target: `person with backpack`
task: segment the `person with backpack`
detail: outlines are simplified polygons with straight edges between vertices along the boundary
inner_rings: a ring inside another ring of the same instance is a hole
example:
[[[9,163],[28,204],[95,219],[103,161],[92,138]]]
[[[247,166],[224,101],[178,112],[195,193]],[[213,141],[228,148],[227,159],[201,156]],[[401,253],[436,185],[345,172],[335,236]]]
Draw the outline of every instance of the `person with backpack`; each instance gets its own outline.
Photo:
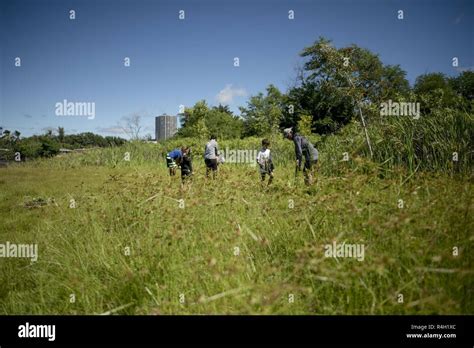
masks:
[[[213,175],[213,179],[215,179],[217,174],[218,161],[219,155],[218,145],[217,140],[215,135],[211,135],[210,140],[206,145],[205,148],[204,157],[206,168],[206,178],[210,177],[209,176],[209,174],[212,170]]]
[[[283,133],[285,138],[294,142],[295,147],[296,163],[296,171],[301,171],[302,159],[305,159],[303,170],[305,184],[309,186],[313,184],[314,169],[318,161],[319,155],[317,149],[305,137],[298,134],[294,132],[292,128],[286,128]]]
[[[169,172],[170,176],[175,176],[177,167],[179,166],[182,158],[182,153],[181,149],[177,148],[167,154],[166,159],[167,167],[169,168]]]

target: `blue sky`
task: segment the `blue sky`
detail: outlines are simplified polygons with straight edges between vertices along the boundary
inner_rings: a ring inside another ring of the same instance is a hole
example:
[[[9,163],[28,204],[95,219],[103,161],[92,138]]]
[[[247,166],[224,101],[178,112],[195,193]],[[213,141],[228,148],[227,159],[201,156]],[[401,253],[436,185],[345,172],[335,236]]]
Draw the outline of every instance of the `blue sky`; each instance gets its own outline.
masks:
[[[441,72],[451,76],[459,73],[451,65],[452,57],[458,57],[460,67],[472,69],[474,65],[473,33],[474,0],[259,0],[227,1],[201,0],[74,0],[1,0],[0,6],[0,125],[5,129],[18,130],[24,135],[43,133],[45,128],[63,126],[67,133],[90,131],[104,135],[122,135],[117,126],[123,118],[137,113],[142,116],[144,133],[154,134],[154,116],[164,113],[177,114],[180,105],[191,106],[200,99],[206,99],[210,105],[227,104],[238,114],[238,106],[244,105],[249,96],[263,91],[270,82],[285,91],[295,76],[294,67],[303,60],[298,56],[303,48],[310,45],[320,36],[328,37],[338,47],[354,43],[379,54],[384,64],[400,64],[412,84],[420,73]],[[75,102],[95,102],[95,118],[56,116],[55,104],[64,100]],[[288,10],[295,10],[295,20],[288,20]],[[404,10],[404,20],[399,20],[396,14],[399,9]],[[69,20],[70,9],[76,10],[76,20]],[[185,20],[178,19],[179,10],[185,10]],[[15,57],[21,57],[21,67],[15,67]],[[124,57],[130,57],[130,67],[124,67]],[[234,57],[240,58],[240,67],[234,67]]]

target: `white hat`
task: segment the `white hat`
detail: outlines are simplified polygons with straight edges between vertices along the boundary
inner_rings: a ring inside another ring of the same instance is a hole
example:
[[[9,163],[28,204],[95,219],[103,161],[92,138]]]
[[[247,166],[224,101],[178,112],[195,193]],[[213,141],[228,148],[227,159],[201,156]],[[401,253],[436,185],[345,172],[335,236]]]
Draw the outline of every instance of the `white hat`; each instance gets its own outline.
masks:
[[[288,138],[289,135],[293,133],[292,128],[288,128],[284,129],[283,133],[285,138]]]

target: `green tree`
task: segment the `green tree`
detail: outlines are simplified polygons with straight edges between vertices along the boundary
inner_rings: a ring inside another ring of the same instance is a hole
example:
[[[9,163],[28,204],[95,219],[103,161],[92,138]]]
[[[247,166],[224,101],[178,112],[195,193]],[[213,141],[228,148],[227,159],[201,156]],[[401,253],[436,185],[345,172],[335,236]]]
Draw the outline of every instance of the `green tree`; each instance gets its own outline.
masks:
[[[202,140],[206,140],[209,138],[210,134],[208,127],[206,126],[206,122],[204,118],[200,118],[195,124],[192,129],[192,135]]]
[[[58,127],[58,139],[61,143],[62,142],[64,141],[65,132],[64,127]]]
[[[16,141],[20,140],[21,133],[19,131],[15,130],[13,133],[12,137],[14,141]]]
[[[18,151],[22,154],[22,158],[31,159],[38,158],[41,154],[43,149],[42,144],[37,138],[31,137],[32,138],[23,139],[21,143],[20,143],[18,147]]]
[[[208,132],[205,126],[205,119],[207,112],[208,114],[209,109],[205,100],[199,100],[193,107],[189,108],[185,108],[185,110],[181,120],[182,126],[178,131],[178,136],[189,137],[198,136],[202,133]]]
[[[242,120],[238,117],[233,115],[228,106],[219,105],[209,108],[205,100],[202,100],[197,102],[192,108],[186,108],[182,120],[183,125],[178,132],[178,135],[184,137],[192,137],[207,138],[210,134],[214,134],[220,138],[236,138],[241,136],[243,125]]]
[[[430,113],[435,109],[446,107],[456,107],[459,101],[459,99],[449,82],[449,80],[443,73],[431,73],[418,76],[415,82],[414,91],[418,98],[421,104],[421,113],[426,114]]]
[[[372,105],[379,105],[382,101],[408,94],[410,90],[409,84],[405,77],[406,73],[397,65],[393,66],[389,65],[384,66],[377,55],[366,49],[353,45],[337,49],[332,45],[330,40],[320,37],[312,46],[306,48],[301,52],[301,56],[306,59],[303,70],[299,75],[299,83],[288,91],[287,104],[294,106],[294,114],[285,109],[284,126],[296,125],[300,117],[297,115],[304,114],[313,116],[313,129],[319,133],[328,133],[333,132],[346,124],[354,117],[360,117],[359,109],[366,113],[373,109]]]
[[[207,113],[206,118],[206,124],[208,129],[210,133],[215,135],[219,138],[225,138],[229,139],[234,138],[238,138],[241,136],[243,128],[243,123],[242,119],[237,116],[233,116],[231,112],[227,111],[224,111],[220,108],[216,108],[214,107]]]
[[[435,90],[440,89],[447,91],[452,91],[451,86],[449,86],[448,81],[446,77],[443,73],[428,73],[430,74],[425,74],[418,76],[415,82],[414,89],[415,93],[420,94],[430,93]]]
[[[40,136],[41,147],[38,152],[38,155],[42,157],[51,157],[59,153],[59,143],[53,139],[47,136],[42,136],[41,138]]]
[[[303,114],[298,122],[297,127],[298,132],[303,135],[307,136],[311,134],[312,132],[312,117],[311,115]]]
[[[274,85],[269,85],[266,89],[266,96],[262,93],[250,97],[246,107],[239,107],[244,123],[244,135],[246,136],[271,134],[279,131],[280,124],[283,119],[283,111],[285,107],[285,97]]]
[[[406,72],[398,65],[387,65],[383,67],[380,84],[381,92],[380,101],[391,99],[392,100],[397,100],[408,96],[411,90],[408,80],[406,78]]]
[[[231,116],[233,116],[233,112],[231,111],[229,106],[227,105],[223,105],[219,103],[219,105],[217,106],[215,106],[211,109],[221,112],[229,114]]]
[[[449,79],[449,83],[452,89],[458,94],[469,101],[474,100],[474,71],[463,71],[459,76]]]
[[[322,37],[311,46],[306,48],[302,51],[301,56],[307,59],[304,67],[306,71],[305,80],[311,83],[306,85],[317,89],[314,108],[308,110],[316,119],[315,123],[317,130],[332,131],[347,123],[356,115],[360,116],[370,153],[373,154],[367,127],[367,114],[374,109],[373,104],[378,105],[388,96],[400,91],[392,90],[391,81],[397,82],[397,86],[406,86],[404,72],[397,66],[384,66],[377,55],[366,49],[353,45],[338,49],[333,46],[329,40]]]

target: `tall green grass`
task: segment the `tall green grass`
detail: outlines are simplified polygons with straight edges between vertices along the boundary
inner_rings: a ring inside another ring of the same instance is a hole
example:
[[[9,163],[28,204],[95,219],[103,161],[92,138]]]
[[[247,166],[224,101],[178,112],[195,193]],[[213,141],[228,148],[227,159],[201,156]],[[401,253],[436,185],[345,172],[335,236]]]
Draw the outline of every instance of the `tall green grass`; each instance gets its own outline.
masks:
[[[0,168],[0,242],[38,243],[39,260],[32,264],[26,259],[0,259],[0,314],[84,314],[107,313],[142,314],[236,313],[265,314],[474,314],[472,256],[474,220],[472,194],[471,116],[454,112],[444,117],[415,120],[396,118],[369,123],[369,134],[373,143],[374,159],[370,159],[362,128],[355,121],[333,136],[310,137],[319,149],[321,158],[315,186],[304,187],[301,175],[294,177],[294,149],[292,143],[277,136],[271,138],[276,167],[275,180],[271,187],[261,186],[257,168],[244,164],[226,163],[220,167],[219,180],[205,180],[202,156],[205,141],[197,139],[175,139],[159,144],[129,143],[121,147],[94,150]],[[193,146],[195,174],[193,181],[182,187],[178,177],[168,177],[164,156],[170,150],[181,145]],[[362,262],[346,258],[336,259],[324,257],[324,246],[333,242],[365,244],[365,258]],[[261,138],[219,140],[221,149],[259,149]],[[449,164],[453,147],[459,151],[459,163],[456,168]],[[37,201],[47,203],[37,208],[30,208]],[[348,152],[349,160],[343,161],[344,152]],[[72,198],[77,207],[70,208]]]
[[[129,167],[90,166],[67,169],[23,166],[3,169],[0,184],[1,242],[38,243],[39,257],[35,264],[23,259],[0,259],[0,314],[87,314],[102,313],[153,314],[228,313],[293,314],[436,314],[474,313],[472,286],[472,184],[441,175],[416,174],[416,180],[404,182],[349,170],[341,177],[320,175],[315,186],[309,189],[304,186],[300,177],[295,183],[291,167],[279,167],[272,187],[260,187],[258,171],[245,165],[222,166],[218,181],[205,180],[203,163],[196,162],[196,175],[192,183],[181,189],[179,178],[169,178],[164,163],[154,167],[136,165]],[[365,244],[365,260],[324,258],[324,246],[334,241]],[[39,197],[54,203],[35,209],[25,207],[25,203]],[[398,208],[399,198],[405,201],[403,209]],[[399,293],[404,295],[404,303],[397,302]],[[70,199],[75,199],[76,208],[70,208]],[[184,199],[185,209],[179,207],[179,199]],[[453,247],[459,247],[459,255],[453,255]],[[70,294],[75,294],[76,302],[70,303]],[[288,302],[292,293],[296,301]],[[125,254],[125,248],[130,248],[130,255]]]
[[[374,144],[374,160],[391,166],[404,165],[411,173],[418,168],[422,170],[450,172],[461,172],[468,173],[472,171],[474,160],[473,142],[474,136],[474,115],[459,110],[443,109],[438,109],[427,115],[423,115],[418,119],[400,116],[385,117],[370,127],[370,136]],[[452,159],[455,152],[458,156],[457,161]],[[367,150],[363,151],[367,156]]]

